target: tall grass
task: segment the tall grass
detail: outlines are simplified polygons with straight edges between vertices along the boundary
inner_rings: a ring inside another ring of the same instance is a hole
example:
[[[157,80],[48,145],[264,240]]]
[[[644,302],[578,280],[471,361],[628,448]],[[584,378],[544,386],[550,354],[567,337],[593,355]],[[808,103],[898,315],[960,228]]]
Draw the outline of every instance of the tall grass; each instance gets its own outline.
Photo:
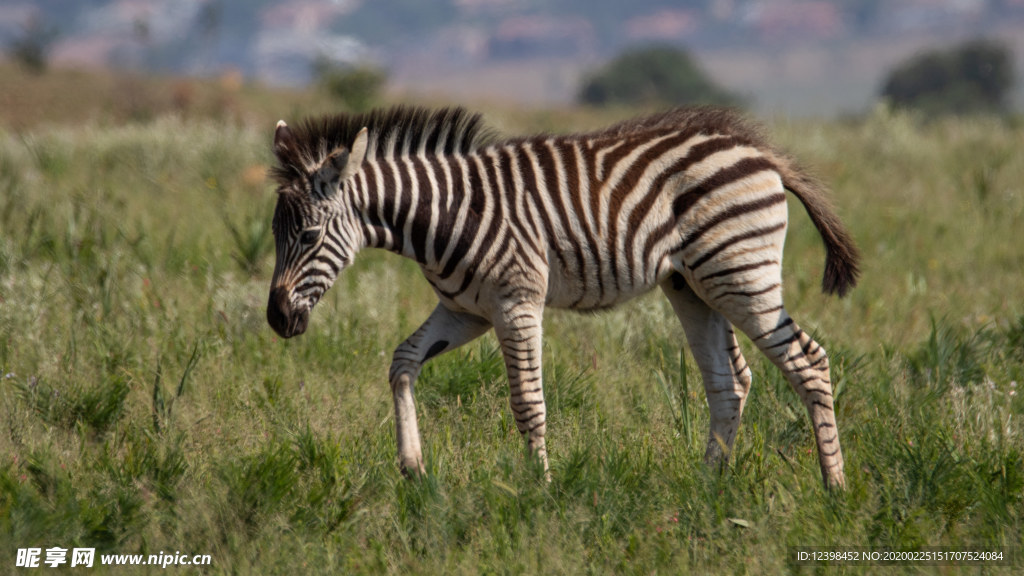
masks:
[[[908,118],[881,113],[859,122],[773,124],[779,142],[833,184],[835,201],[866,255],[863,283],[845,301],[818,294],[823,253],[812,225],[794,204],[785,268],[788,308],[830,351],[849,486],[842,494],[822,490],[806,412],[779,373],[744,341],[755,382],[730,468],[719,472],[701,464],[708,421],[700,378],[669,307],[656,294],[597,317],[550,311],[544,349],[552,482],[528,459],[512,418],[499,350],[491,335],[428,364],[416,388],[428,475],[410,483],[398,473],[387,371],[391,350],[429,314],[435,299],[413,265],[386,254],[365,253],[324,298],[303,338],[281,342],[265,325],[264,308],[270,264],[265,232],[271,191],[260,175],[268,161],[269,133],[225,124],[168,119],[120,127],[59,128],[0,134],[0,566],[12,567],[18,547],[96,547],[98,553],[211,553],[210,573],[798,573],[789,546],[1016,546],[1023,544],[1024,462],[1019,384],[1024,382],[1024,247],[1015,240],[1024,211],[1024,129],[996,123],[956,121],[920,126]],[[596,121],[576,111],[560,129],[579,129]],[[555,122],[542,114],[522,124]]]

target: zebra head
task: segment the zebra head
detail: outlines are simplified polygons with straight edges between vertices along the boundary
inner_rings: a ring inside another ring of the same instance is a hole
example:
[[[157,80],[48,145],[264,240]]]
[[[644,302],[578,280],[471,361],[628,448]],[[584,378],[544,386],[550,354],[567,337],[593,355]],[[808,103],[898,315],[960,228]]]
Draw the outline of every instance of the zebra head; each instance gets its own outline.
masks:
[[[290,175],[280,183],[272,227],[275,239],[276,259],[267,308],[267,320],[271,327],[285,339],[301,334],[306,330],[310,311],[333,283],[342,269],[349,265],[361,245],[358,227],[354,223],[351,206],[343,194],[353,176],[357,173],[366,153],[367,133],[365,128],[358,133],[350,147],[341,146],[328,153],[310,154],[284,122],[280,120],[275,131],[274,152],[283,169],[278,172]]]

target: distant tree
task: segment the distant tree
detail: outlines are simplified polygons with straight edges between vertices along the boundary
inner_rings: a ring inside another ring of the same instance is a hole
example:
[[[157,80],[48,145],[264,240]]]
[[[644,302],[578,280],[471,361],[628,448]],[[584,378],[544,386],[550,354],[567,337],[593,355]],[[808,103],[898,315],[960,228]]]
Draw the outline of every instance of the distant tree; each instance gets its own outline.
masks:
[[[885,16],[887,7],[886,0],[839,0],[838,4],[844,11],[856,29],[862,32],[871,32]]]
[[[889,73],[883,86],[881,96],[897,107],[915,109],[930,115],[988,113],[1006,113],[1010,108],[1009,97],[1015,82],[1012,53],[1005,45],[991,40],[974,40],[946,50],[934,50],[917,55],[901,63]]]
[[[455,3],[449,0],[438,1],[410,0],[390,0],[386,2],[373,2],[369,1],[355,2],[353,10],[335,22],[333,29],[336,33],[357,37],[365,40],[372,38],[375,44],[400,43],[412,38],[422,38],[435,34],[439,28],[451,25],[458,17],[459,11]]]
[[[350,66],[345,66],[334,63],[325,58],[319,58],[314,65],[314,75],[317,82],[330,94],[349,108],[355,111],[364,111],[376,105],[380,100],[387,78],[387,73],[376,67],[368,65]]]
[[[56,29],[48,26],[38,18],[34,18],[23,28],[23,33],[9,43],[9,54],[11,58],[26,70],[36,74],[44,73],[48,67],[50,50],[57,36]]]
[[[585,79],[579,92],[578,99],[582,103],[596,105],[620,104],[639,105],[691,104],[740,105],[740,99],[714,83],[700,68],[687,51],[671,46],[651,46],[628,50]]]

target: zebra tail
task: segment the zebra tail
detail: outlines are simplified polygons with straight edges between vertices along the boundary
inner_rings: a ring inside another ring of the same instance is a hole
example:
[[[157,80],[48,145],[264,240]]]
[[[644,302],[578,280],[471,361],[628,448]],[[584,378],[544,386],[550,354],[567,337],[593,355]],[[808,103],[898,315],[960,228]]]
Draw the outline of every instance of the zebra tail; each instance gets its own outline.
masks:
[[[836,214],[827,196],[823,185],[810,176],[797,169],[787,157],[773,155],[785,188],[795,195],[804,206],[809,216],[822,238],[826,249],[826,258],[821,290],[827,294],[836,294],[841,298],[857,283],[860,272],[859,267],[860,254],[853,239]]]

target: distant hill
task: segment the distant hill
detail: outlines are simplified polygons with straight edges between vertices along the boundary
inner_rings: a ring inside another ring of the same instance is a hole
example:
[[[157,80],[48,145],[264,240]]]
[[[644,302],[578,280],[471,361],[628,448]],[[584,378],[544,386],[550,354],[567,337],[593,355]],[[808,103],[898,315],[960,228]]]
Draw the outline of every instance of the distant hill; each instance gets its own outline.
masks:
[[[48,54],[53,63],[74,66],[110,66],[178,74],[215,76],[229,69],[270,84],[301,85],[311,80],[313,62],[324,57],[339,63],[371,61],[390,70],[397,87],[406,91],[445,89],[439,78],[469,78],[467,89],[485,98],[491,93],[529,102],[564,102],[575,92],[577,80],[586,69],[608,59],[627,46],[656,42],[683,45],[702,57],[719,61],[737,54],[741,66],[754,55],[787,57],[804,51],[840,54],[878,45],[917,47],[949,38],[979,37],[999,28],[1024,29],[1024,0],[977,2],[937,0],[891,3],[878,0],[630,0],[551,0],[283,0],[5,0],[0,8],[0,46],[8,46],[40,29],[55,32]],[[716,72],[720,80],[741,79],[732,89],[751,90],[747,77],[732,64]],[[512,80],[489,84],[471,79],[492,76],[500,70],[513,71]],[[813,82],[843,83],[841,68]],[[768,62],[770,77],[793,73]],[[762,75],[763,66],[748,76]],[[863,101],[864,90],[854,92]]]
[[[226,73],[214,78],[200,79],[180,76],[152,75],[110,70],[54,67],[44,74],[30,73],[12,64],[0,62],[0,122],[0,135],[6,130],[23,131],[42,126],[74,125],[84,123],[107,125],[150,119],[172,114],[191,120],[206,120],[265,126],[269,137],[276,122],[285,114],[293,117],[340,111],[340,105],[322,91],[275,87],[248,82],[235,72]]]

